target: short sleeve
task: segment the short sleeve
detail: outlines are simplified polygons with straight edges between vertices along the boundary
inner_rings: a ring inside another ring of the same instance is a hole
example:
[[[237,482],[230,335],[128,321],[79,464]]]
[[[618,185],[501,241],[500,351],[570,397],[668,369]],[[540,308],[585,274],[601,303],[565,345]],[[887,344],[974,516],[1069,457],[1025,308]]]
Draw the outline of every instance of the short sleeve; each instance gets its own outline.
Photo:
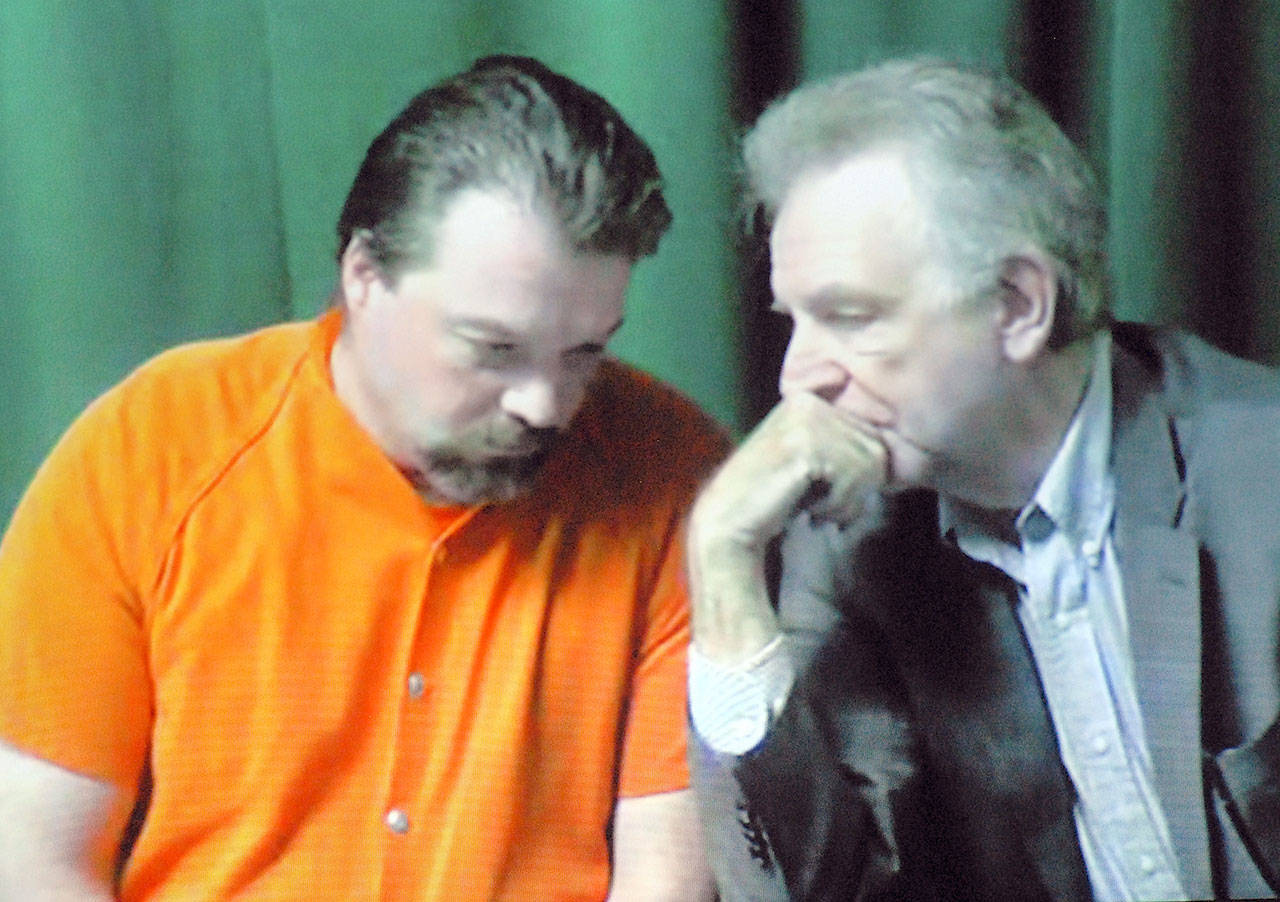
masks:
[[[689,593],[685,573],[685,520],[698,488],[730,450],[728,438],[720,427],[683,396],[644,373],[611,360],[601,367],[592,401],[580,415],[586,458],[603,462],[596,474],[601,482],[590,492],[602,518],[615,525],[613,546],[639,562],[642,573],[631,588],[638,596],[611,602],[634,610],[632,630],[638,635],[618,761],[617,795],[631,797],[681,790],[690,786],[687,748],[687,652],[690,639]]]
[[[72,426],[40,469],[18,507],[0,547],[0,735],[17,748],[71,770],[109,782],[131,792],[137,784],[147,749],[151,711],[144,631],[135,576],[130,573],[125,548],[133,543],[141,523],[130,515],[148,494],[129,483],[122,462],[131,452],[111,404],[100,400]]]
[[[623,798],[684,789],[690,785],[686,751],[686,711],[687,651],[690,639],[688,593],[683,568],[683,529],[677,529],[662,558],[650,602],[648,623],[642,642],[630,699],[622,752],[618,795]]]

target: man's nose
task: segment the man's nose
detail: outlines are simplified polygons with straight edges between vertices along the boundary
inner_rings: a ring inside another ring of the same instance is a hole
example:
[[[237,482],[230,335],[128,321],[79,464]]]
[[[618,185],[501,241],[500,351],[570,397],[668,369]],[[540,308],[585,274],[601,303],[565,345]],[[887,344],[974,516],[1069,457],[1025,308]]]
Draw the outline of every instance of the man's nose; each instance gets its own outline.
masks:
[[[814,335],[812,330],[796,327],[785,353],[779,381],[779,389],[783,397],[800,393],[811,393],[873,426],[888,426],[895,420],[891,405],[867,382],[865,369],[857,364],[856,358],[841,357],[838,348],[827,347],[822,334]]]
[[[553,429],[563,427],[572,415],[573,400],[562,379],[553,374],[541,373],[529,373],[506,387],[502,397],[503,411],[533,429]]]
[[[796,324],[786,350],[779,378],[779,391],[784,396],[804,392],[815,394],[830,403],[843,392],[849,381],[849,373],[825,348],[820,335],[814,335],[812,330]]]

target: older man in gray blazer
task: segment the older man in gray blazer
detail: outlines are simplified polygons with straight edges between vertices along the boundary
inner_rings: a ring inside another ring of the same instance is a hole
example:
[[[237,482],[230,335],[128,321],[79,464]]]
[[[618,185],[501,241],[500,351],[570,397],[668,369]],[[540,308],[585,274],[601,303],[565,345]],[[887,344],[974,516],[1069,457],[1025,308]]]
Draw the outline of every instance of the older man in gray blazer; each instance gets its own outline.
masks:
[[[1274,372],[1233,359],[1186,335],[1109,322],[1103,203],[1089,166],[1025,91],[1001,77],[925,59],[891,62],[796,91],[766,111],[744,145],[749,182],[769,218],[775,303],[794,320],[777,406],[715,477],[696,504],[689,531],[696,636],[689,666],[696,782],[722,894],[726,899],[1184,899],[1275,895],[1280,883],[1280,380]],[[770,581],[771,551],[781,546],[781,583]]]

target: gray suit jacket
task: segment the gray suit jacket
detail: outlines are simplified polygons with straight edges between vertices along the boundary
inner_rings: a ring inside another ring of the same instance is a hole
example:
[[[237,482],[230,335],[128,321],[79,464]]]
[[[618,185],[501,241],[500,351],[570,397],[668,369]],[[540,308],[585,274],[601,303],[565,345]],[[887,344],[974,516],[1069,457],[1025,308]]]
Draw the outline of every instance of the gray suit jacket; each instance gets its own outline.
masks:
[[[694,739],[690,752],[712,858],[725,899],[1089,899],[1090,888],[1073,825],[1074,788],[1062,766],[1039,681],[1016,614],[1016,588],[999,570],[969,559],[937,535],[936,497],[911,492],[890,500],[882,523],[859,540],[832,586],[808,587],[783,578],[779,614],[795,638],[803,673],[763,746],[741,758],[717,755]],[[1129,620],[1140,703],[1157,783],[1185,882],[1193,896],[1258,896],[1280,890],[1280,423],[1280,375],[1222,354],[1190,336],[1131,325],[1115,327],[1113,467],[1117,482],[1116,542]]]

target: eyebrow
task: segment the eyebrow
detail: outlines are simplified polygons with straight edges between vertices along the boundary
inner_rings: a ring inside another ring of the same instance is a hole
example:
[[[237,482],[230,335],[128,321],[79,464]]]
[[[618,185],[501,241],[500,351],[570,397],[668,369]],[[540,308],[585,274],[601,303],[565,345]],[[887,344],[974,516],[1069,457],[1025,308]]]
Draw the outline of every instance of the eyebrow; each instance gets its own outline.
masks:
[[[485,318],[470,317],[452,318],[445,321],[448,329],[462,331],[466,330],[484,333],[497,337],[517,339],[523,337],[500,321]]]
[[[603,337],[603,342],[607,342],[621,329],[624,324],[624,318],[619,318],[606,332]]]
[[[514,330],[501,321],[482,317],[463,317],[451,319],[446,322],[447,327],[452,330],[472,330],[493,337],[514,342],[520,342],[528,337],[524,334]],[[624,323],[624,318],[619,318],[612,326],[608,328],[600,340],[606,341],[619,331]],[[592,338],[583,343],[592,343]]]
[[[803,297],[799,305],[811,313],[819,314],[832,312],[844,307],[855,306],[872,311],[882,310],[894,303],[896,299],[891,296],[856,289],[837,283],[830,283]],[[773,308],[782,312],[788,312],[796,304],[789,304],[775,297]]]

